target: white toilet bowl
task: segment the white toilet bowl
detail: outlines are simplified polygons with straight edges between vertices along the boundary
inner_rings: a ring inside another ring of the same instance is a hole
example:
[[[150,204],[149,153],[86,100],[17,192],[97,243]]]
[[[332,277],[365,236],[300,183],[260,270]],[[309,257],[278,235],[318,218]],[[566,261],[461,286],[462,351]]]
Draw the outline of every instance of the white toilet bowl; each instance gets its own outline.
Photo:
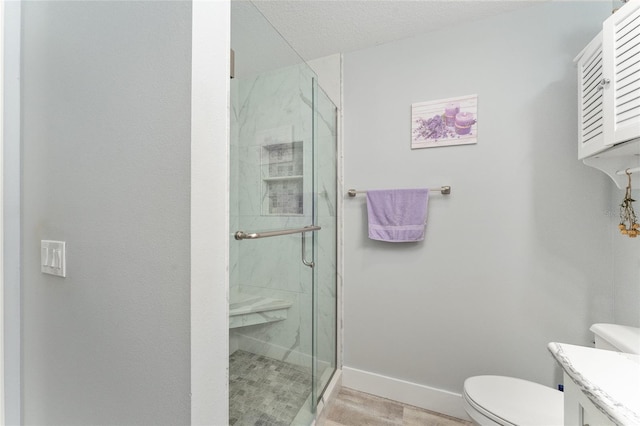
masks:
[[[552,388],[524,380],[510,377],[488,375],[471,377],[465,380],[463,396],[464,409],[477,424],[483,426],[529,426],[562,426],[564,422],[563,393]]]

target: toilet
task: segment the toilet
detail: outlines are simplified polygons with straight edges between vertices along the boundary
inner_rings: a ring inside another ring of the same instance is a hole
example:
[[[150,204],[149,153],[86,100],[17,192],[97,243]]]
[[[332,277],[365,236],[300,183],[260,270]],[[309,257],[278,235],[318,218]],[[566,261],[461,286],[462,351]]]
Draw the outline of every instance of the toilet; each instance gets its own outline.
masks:
[[[535,426],[562,426],[564,422],[564,409],[563,392],[532,382],[512,377],[486,375],[471,377],[465,380],[463,395],[464,409],[476,424],[483,426],[512,425],[524,426],[528,425]]]
[[[564,426],[564,401],[562,392],[549,387],[517,378],[489,375],[471,377],[465,380],[463,394],[463,401],[464,409],[476,424],[482,426],[536,426],[542,425],[551,426]],[[595,348],[640,354],[640,329],[633,327],[611,324],[595,324],[590,329],[595,335]]]

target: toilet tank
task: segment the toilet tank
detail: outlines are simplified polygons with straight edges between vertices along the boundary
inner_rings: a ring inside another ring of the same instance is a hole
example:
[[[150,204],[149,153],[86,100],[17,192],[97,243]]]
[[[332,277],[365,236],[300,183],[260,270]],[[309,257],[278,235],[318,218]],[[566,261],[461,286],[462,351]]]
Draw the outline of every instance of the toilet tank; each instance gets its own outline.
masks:
[[[592,325],[590,329],[595,334],[595,348],[604,349],[635,354],[640,354],[640,328],[614,324],[599,323]]]

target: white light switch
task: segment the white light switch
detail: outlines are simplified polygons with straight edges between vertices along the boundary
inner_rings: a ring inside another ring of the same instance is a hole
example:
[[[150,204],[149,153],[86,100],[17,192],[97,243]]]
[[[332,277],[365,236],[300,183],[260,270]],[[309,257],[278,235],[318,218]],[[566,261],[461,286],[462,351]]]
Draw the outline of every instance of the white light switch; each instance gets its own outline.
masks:
[[[63,241],[41,240],[41,272],[62,277],[66,277],[66,243]]]

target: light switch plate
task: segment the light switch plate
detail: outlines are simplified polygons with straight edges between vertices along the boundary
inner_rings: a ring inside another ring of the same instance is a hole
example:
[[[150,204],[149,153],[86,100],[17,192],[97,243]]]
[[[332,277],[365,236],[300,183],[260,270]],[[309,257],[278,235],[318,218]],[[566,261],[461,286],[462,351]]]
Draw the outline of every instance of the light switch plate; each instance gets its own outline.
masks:
[[[44,273],[62,277],[66,277],[66,242],[62,241],[41,240],[41,272]]]

